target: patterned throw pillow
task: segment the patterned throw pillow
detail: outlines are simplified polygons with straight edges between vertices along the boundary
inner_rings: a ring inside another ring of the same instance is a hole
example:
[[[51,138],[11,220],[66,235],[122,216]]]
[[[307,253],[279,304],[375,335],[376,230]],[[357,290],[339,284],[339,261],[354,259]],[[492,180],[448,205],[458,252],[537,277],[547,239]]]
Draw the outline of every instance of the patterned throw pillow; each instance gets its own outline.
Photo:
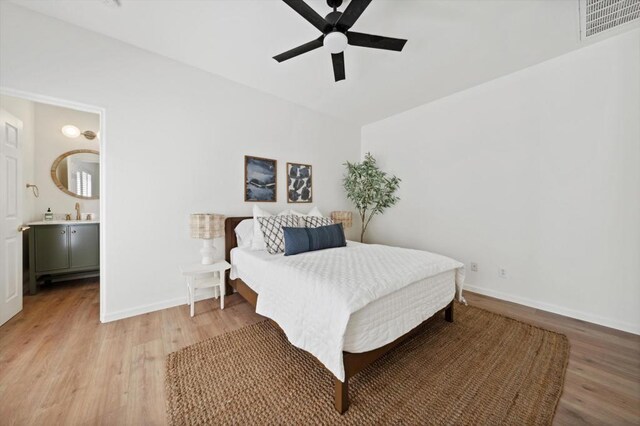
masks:
[[[316,228],[316,227],[332,225],[333,221],[329,218],[325,217],[307,216],[303,217],[304,222],[304,226],[310,228]]]
[[[336,224],[332,225],[313,228],[294,228],[284,227],[285,251],[285,256],[288,256],[306,252],[346,246],[346,241],[342,224]]]
[[[263,233],[268,253],[272,254],[283,253],[285,248],[283,227],[299,227],[300,225],[297,217],[289,215],[280,216],[258,217],[257,219]]]

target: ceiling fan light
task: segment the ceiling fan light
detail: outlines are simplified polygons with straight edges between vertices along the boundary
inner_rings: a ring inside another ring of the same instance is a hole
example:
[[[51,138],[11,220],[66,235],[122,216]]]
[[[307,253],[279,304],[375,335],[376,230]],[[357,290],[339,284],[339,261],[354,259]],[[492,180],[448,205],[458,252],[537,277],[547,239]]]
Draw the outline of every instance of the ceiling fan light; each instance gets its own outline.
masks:
[[[61,130],[63,134],[67,137],[72,138],[77,138],[81,133],[78,127],[71,125],[64,125]]]
[[[347,36],[343,32],[335,31],[328,34],[324,37],[323,44],[324,46],[330,53],[335,54],[343,52],[346,48],[348,44]]]

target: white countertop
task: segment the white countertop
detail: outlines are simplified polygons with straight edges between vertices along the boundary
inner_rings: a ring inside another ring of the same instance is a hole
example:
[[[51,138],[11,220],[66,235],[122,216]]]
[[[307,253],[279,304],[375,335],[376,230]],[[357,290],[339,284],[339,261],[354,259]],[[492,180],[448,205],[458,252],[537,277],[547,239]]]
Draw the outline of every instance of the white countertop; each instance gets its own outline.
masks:
[[[39,221],[31,222],[27,224],[28,226],[45,225],[57,225],[66,224],[70,225],[87,224],[100,224],[99,220],[52,220],[48,221]]]

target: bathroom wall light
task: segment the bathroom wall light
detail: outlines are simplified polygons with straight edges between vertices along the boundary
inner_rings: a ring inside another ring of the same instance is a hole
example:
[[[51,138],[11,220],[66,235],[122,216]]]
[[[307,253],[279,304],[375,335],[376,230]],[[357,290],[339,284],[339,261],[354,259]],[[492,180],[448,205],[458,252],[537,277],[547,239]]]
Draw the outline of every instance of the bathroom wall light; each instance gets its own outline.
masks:
[[[64,125],[61,130],[63,134],[67,137],[71,138],[75,138],[79,136],[81,134],[80,130],[76,126],[70,125]]]
[[[86,139],[91,140],[95,139],[97,136],[97,134],[95,132],[88,130],[81,133]]]
[[[86,139],[91,140],[95,139],[98,135],[94,132],[89,130],[83,132],[82,133],[78,127],[71,125],[64,125],[61,130],[63,134],[67,137],[72,138],[76,138],[82,134]]]

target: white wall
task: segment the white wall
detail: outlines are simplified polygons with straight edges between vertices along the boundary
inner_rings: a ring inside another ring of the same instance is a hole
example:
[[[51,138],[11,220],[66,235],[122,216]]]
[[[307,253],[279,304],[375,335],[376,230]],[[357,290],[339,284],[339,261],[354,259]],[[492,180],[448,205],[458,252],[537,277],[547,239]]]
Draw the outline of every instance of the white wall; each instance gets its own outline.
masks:
[[[107,207],[103,222],[106,232],[106,303],[103,307],[106,320],[185,303],[186,290],[178,269],[180,263],[198,260],[200,243],[188,237],[188,215],[193,212],[209,211],[232,215],[249,215],[253,204],[243,202],[243,158],[245,154],[278,159],[278,204],[261,203],[263,208],[285,209],[285,161],[305,162],[314,165],[314,202],[322,211],[349,208],[340,185],[344,161],[358,159],[360,135],[358,128],[221,78],[5,2],[0,2],[0,86],[101,107],[107,110],[103,154],[106,161],[106,194],[102,194]],[[216,241],[221,256],[224,241]]]
[[[640,332],[640,31],[636,30],[369,125],[362,128],[362,152],[371,151],[383,167],[401,177],[400,204],[372,221],[369,236],[371,240],[445,253],[466,263],[479,262],[479,273],[468,272],[468,287],[475,291],[629,331]],[[508,279],[498,278],[498,268],[507,268]]]

